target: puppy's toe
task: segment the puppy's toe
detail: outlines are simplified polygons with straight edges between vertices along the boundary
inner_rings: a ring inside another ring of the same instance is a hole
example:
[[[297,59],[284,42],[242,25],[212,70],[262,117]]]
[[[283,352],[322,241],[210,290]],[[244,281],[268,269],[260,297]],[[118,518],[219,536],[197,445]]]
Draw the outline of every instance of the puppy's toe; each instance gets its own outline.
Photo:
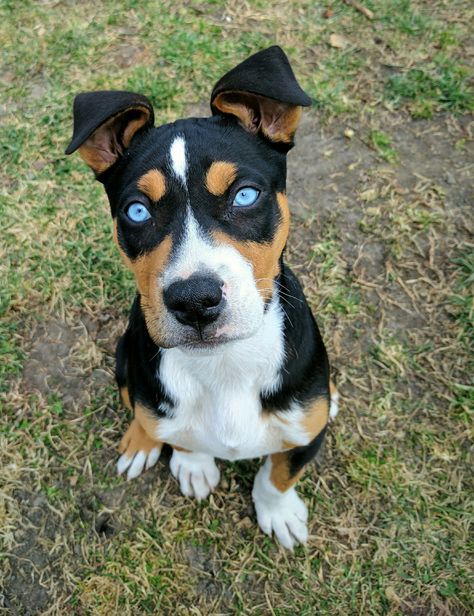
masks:
[[[117,473],[120,475],[127,471],[127,480],[133,479],[139,476],[143,471],[148,469],[155,465],[160,456],[162,444],[149,438],[139,423],[135,420],[133,420],[122,440],[119,450],[122,454],[117,462]]]
[[[195,498],[199,501],[208,497],[210,493],[218,484],[220,477],[219,471],[212,457],[206,454],[179,451],[174,449],[170,464],[170,469],[174,477],[178,480],[180,487],[182,493],[186,496]]]

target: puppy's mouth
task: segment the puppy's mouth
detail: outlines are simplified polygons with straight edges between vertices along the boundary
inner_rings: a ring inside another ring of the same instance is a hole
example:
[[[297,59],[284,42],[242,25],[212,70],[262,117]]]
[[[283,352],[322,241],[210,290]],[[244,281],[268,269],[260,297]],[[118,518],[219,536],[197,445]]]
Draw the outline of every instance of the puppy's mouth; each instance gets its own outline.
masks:
[[[155,330],[155,335],[150,334],[157,345],[163,348],[179,348],[184,351],[209,352],[217,352],[232,343],[237,341],[246,339],[252,336],[258,328],[259,323],[254,323],[252,327],[242,327],[227,324],[221,325],[217,324],[207,325],[196,323],[193,325],[184,325],[175,323],[171,323],[169,327],[164,328],[157,337]]]
[[[175,345],[185,350],[205,350],[209,351],[216,350],[238,340],[241,340],[249,337],[254,333],[253,331],[245,332],[240,332],[230,326],[214,327],[212,329],[208,327],[203,327],[197,322],[193,332],[187,332],[186,338],[181,342],[179,342]]]
[[[184,351],[199,352],[213,352],[218,351],[235,340],[228,339],[206,340],[199,340],[201,341],[187,342],[176,346]]]

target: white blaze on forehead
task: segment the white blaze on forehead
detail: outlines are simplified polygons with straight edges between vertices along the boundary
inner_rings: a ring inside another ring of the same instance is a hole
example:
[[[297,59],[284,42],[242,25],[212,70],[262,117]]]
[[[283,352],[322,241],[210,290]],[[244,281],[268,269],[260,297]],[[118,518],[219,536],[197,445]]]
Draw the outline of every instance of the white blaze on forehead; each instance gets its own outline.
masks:
[[[170,157],[172,170],[177,178],[180,179],[184,186],[186,184],[187,163],[186,156],[186,146],[184,138],[178,135],[173,141],[170,148]]]

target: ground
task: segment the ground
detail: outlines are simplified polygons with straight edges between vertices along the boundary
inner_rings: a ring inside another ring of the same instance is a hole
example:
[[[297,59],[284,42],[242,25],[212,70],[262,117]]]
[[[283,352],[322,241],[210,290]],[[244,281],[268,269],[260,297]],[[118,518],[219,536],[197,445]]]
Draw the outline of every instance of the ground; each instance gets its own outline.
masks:
[[[470,9],[469,2],[362,2],[375,13],[372,22],[344,2],[178,2],[45,3],[4,4],[0,32],[6,59],[0,70],[7,91],[0,107],[3,237],[1,245],[1,385],[0,613],[23,614],[315,614],[466,615],[473,612],[472,486],[473,200],[472,91],[468,83]],[[309,467],[298,488],[310,509],[309,545],[288,554],[258,530],[251,500],[252,480],[260,462],[220,463],[223,481],[208,501],[198,504],[183,497],[168,470],[169,451],[156,467],[130,483],[114,475],[118,444],[130,418],[120,404],[113,382],[113,347],[124,327],[134,288],[112,245],[106,200],[79,159],[61,155],[71,131],[71,98],[80,89],[130,88],[152,96],[160,122],[188,114],[207,114],[206,99],[215,80],[241,58],[275,41],[284,46],[315,105],[304,117],[288,165],[288,193],[294,216],[286,257],[301,279],[325,339],[342,399],[340,415],[331,427],[322,459]]]

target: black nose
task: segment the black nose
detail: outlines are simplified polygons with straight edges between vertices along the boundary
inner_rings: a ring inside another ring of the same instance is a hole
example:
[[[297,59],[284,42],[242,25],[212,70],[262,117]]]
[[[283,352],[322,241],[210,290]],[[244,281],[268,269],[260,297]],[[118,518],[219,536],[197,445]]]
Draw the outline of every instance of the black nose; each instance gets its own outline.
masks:
[[[180,280],[173,283],[164,291],[164,301],[166,306],[178,321],[186,325],[199,326],[209,324],[217,319],[223,308],[225,301],[222,290],[224,284],[222,280],[215,276],[196,274],[185,280]]]

